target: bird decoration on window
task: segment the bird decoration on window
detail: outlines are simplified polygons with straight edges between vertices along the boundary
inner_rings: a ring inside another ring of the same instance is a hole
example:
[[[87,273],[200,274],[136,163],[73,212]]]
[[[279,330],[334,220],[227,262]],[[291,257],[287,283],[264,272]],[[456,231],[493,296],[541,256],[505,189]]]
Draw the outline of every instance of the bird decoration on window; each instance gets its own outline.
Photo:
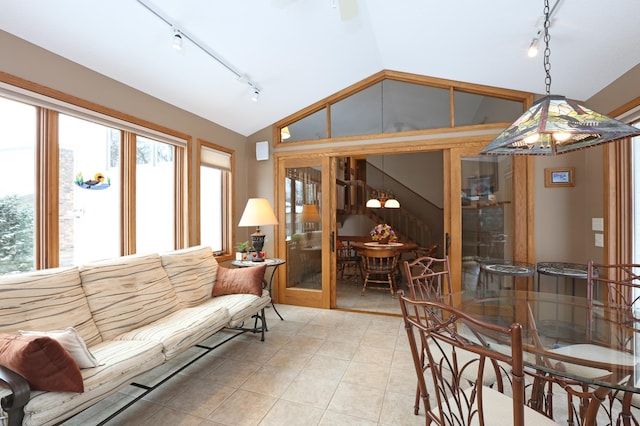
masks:
[[[96,173],[93,178],[85,181],[81,172],[76,174],[75,181],[76,185],[80,186],[81,188],[93,190],[102,190],[106,189],[110,186],[111,182],[109,177],[105,177],[104,173]]]

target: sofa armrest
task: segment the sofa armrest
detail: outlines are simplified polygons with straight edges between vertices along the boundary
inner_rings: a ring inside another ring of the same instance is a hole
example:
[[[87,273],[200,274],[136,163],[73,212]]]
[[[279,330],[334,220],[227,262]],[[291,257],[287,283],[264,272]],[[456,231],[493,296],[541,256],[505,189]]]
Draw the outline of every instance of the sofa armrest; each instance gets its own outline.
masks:
[[[17,426],[22,425],[24,414],[23,408],[28,402],[30,398],[30,387],[27,381],[20,375],[0,364],[0,382],[7,384],[13,393],[0,399],[0,405],[4,411],[8,414],[8,426]]]

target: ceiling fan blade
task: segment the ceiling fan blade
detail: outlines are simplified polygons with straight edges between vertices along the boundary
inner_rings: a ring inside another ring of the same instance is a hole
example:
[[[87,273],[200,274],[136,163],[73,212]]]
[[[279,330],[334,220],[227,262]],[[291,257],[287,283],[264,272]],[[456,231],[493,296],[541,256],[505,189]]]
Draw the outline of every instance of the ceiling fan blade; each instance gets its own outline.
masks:
[[[358,14],[358,5],[357,0],[339,0],[339,7],[340,15],[342,20],[349,20],[356,17]]]

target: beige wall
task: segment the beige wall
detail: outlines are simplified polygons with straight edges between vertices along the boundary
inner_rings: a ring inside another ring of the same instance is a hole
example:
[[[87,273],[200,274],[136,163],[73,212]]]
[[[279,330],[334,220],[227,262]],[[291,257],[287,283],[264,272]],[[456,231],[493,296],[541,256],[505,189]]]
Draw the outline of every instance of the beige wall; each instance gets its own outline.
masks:
[[[569,154],[553,157],[535,157],[535,261],[560,261],[584,263],[591,259],[600,262],[604,260],[604,248],[596,247],[594,241],[596,231],[592,231],[592,218],[602,218],[604,213],[603,192],[603,150],[601,146]],[[595,111],[606,114],[640,96],[640,65],[638,65],[583,103]],[[568,188],[544,188],[544,168],[559,166],[573,166],[576,171],[576,186]]]
[[[273,203],[274,195],[274,182],[273,151],[267,161],[255,161],[255,142],[267,140],[272,145],[271,128],[259,131],[248,138],[152,97],[51,53],[0,30],[0,70],[34,82],[178,131],[190,135],[194,142],[199,138],[233,149],[236,153],[235,191],[235,224],[240,219],[247,197],[266,197]],[[603,216],[602,189],[602,148],[594,148],[555,158],[539,157],[535,160],[535,222],[536,260],[576,261],[583,262],[589,259],[602,260],[602,249],[594,247],[590,218]],[[596,111],[607,113],[640,95],[640,64],[584,103]],[[572,188],[544,188],[544,167],[571,166],[576,167],[576,186]],[[269,253],[273,253],[274,226],[264,228],[268,241],[265,247]],[[252,230],[239,227],[234,240],[239,241],[247,239]],[[192,209],[190,219],[194,221],[195,213]]]
[[[236,159],[235,189],[234,193],[236,224],[242,212],[248,195],[247,190],[248,175],[244,171],[248,169],[247,160],[247,141],[245,137],[208,120],[187,112],[81,66],[24,41],[0,30],[0,70],[22,78],[77,97],[183,133],[191,136],[194,147],[198,138],[235,150]],[[249,233],[244,229],[237,229],[236,240],[245,240]],[[195,210],[191,209],[190,220],[195,220]],[[199,188],[191,188],[192,193]]]
[[[248,189],[247,194],[247,198],[267,198],[275,212],[274,198],[275,192],[275,171],[273,155],[271,127],[269,127],[254,134],[248,137],[246,156],[246,169],[238,172],[246,173]],[[265,226],[260,229],[266,236],[264,250],[268,256],[274,256],[275,250],[275,226]],[[256,142],[269,141],[269,160],[256,161],[255,148]],[[254,229],[248,229],[247,234],[254,232]],[[239,232],[244,231],[240,228]]]

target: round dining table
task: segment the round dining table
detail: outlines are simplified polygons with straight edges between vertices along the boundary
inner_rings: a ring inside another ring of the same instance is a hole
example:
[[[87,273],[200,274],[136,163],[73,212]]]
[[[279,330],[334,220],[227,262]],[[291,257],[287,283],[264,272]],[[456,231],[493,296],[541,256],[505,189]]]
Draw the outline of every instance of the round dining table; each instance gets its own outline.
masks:
[[[447,302],[486,322],[506,326],[516,322],[523,326],[524,366],[536,372],[530,405],[536,405],[539,410],[544,404],[544,389],[547,382],[558,383],[561,387],[574,386],[588,394],[588,404],[580,405],[576,412],[583,410],[584,425],[595,425],[597,417],[604,412],[610,417],[611,424],[637,424],[638,419],[631,415],[631,401],[634,394],[640,394],[640,313],[621,306],[613,306],[581,297],[543,292],[510,290],[486,291],[481,289],[476,291],[465,291],[445,296]],[[601,405],[604,400],[607,404],[603,411]],[[574,401],[580,401],[580,397],[574,396]],[[497,346],[506,342],[495,342]],[[619,409],[612,405],[620,404]]]
[[[418,247],[416,243],[390,242],[382,244],[376,241],[372,241],[368,242],[354,242],[350,245],[358,250],[370,249],[389,250],[389,249],[402,252],[413,251]]]

